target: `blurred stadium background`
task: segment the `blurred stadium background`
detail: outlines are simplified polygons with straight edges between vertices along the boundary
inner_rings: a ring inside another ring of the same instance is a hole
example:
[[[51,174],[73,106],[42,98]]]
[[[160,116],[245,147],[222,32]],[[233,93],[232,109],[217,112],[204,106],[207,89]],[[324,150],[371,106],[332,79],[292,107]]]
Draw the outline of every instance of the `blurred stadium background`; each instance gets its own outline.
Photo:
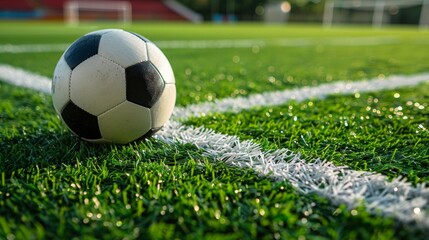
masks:
[[[339,23],[366,24],[371,24],[376,27],[391,24],[418,25],[422,27],[429,27],[429,0],[286,0],[162,0],[62,0],[16,0],[12,1],[2,0],[0,4],[0,19],[7,20],[15,19],[48,20],[63,20],[72,23],[84,20],[93,20],[148,21],[184,21],[199,22],[206,21],[221,22],[256,21],[276,23],[297,22],[305,22],[322,23],[326,26]]]

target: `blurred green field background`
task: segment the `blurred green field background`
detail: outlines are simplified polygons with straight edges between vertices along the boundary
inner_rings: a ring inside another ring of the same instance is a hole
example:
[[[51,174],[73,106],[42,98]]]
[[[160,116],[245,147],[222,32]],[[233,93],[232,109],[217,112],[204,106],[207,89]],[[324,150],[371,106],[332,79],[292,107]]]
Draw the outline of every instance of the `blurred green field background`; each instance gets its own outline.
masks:
[[[1,22],[2,33],[0,37],[0,44],[69,44],[85,33],[103,28],[121,28],[139,33],[155,42],[178,40],[186,41],[197,40],[260,40],[263,46],[257,42],[252,46],[240,48],[162,49],[170,60],[176,75],[179,95],[177,104],[182,105],[221,98],[294,87],[311,86],[338,80],[359,80],[398,74],[408,74],[427,71],[429,64],[427,58],[429,33],[415,28],[388,28],[380,30],[356,26],[327,29],[310,25],[282,25],[236,24],[227,25],[205,24],[193,25],[189,24],[143,23],[126,26],[104,23],[83,25],[78,27],[69,27],[62,24],[49,23],[47,24],[11,22]],[[4,62],[48,76],[51,76],[56,63],[62,53],[57,51],[50,53],[31,53],[13,54],[1,53],[0,62]],[[293,45],[287,45],[290,40],[294,40]]]

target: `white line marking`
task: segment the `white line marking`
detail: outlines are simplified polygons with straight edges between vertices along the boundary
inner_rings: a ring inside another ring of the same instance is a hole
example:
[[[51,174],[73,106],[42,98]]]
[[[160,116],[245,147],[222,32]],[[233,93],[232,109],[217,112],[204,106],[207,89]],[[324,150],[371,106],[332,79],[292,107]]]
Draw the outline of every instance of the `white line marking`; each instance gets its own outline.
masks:
[[[261,146],[251,141],[241,141],[238,137],[215,133],[213,130],[182,125],[173,118],[155,137],[169,144],[181,144],[190,143],[203,150],[204,155],[217,161],[222,161],[235,166],[254,169],[258,174],[270,177],[277,181],[289,181],[295,188],[303,193],[314,193],[324,196],[335,204],[345,204],[351,209],[363,203],[370,212],[392,216],[405,223],[416,222],[419,227],[429,228],[428,212],[429,208],[429,189],[423,184],[418,184],[415,188],[405,179],[398,178],[391,181],[381,174],[362,171],[355,171],[346,166],[336,166],[332,163],[320,160],[310,163],[300,158],[299,154],[294,153],[287,149],[280,149],[273,151],[263,151]],[[349,94],[347,93],[381,90],[414,85],[428,80],[428,73],[419,75],[390,77],[383,80],[375,79],[370,81],[352,83],[340,82],[309,88],[305,88],[253,95],[247,98],[219,100],[217,104],[222,103],[225,107],[216,107],[214,111],[239,111],[264,104],[271,104],[274,96],[284,100],[277,100],[276,104],[280,104],[290,99],[303,100],[309,98],[322,98],[331,93]],[[5,65],[0,65],[0,77],[16,75],[8,78],[8,82],[48,93],[51,87],[45,84],[51,79],[33,74],[33,81],[29,81],[32,73]],[[176,108],[175,113],[175,118],[187,118],[191,116],[198,115],[213,109],[205,107],[213,107],[215,103],[202,103],[201,106],[193,105],[189,108],[196,110],[196,114],[185,108]],[[238,105],[241,107],[235,108],[228,104]],[[270,101],[264,100],[264,96],[268,97]]]
[[[6,44],[4,45],[0,45],[0,53],[26,53],[47,52],[61,52],[65,50],[68,46],[70,44],[34,44],[18,45]]]
[[[306,87],[294,89],[288,89],[280,91],[267,92],[246,97],[226,98],[202,103],[189,105],[185,107],[176,107],[173,116],[178,119],[184,119],[195,116],[203,116],[208,113],[221,112],[237,112],[259,106],[272,106],[281,105],[291,100],[300,101],[311,98],[323,98],[331,94],[341,93],[342,94],[348,94],[360,92],[364,92],[393,89],[406,86],[411,86],[416,85],[422,82],[429,81],[429,73],[424,73],[411,76],[392,76],[385,79],[374,79],[366,81],[352,82],[345,82],[343,81],[325,84],[314,87]]]
[[[273,40],[244,39],[230,40],[232,39],[218,40],[191,40],[183,41],[179,40],[163,41],[153,41],[160,49],[202,49],[241,48],[251,48],[255,46],[259,46],[261,47],[266,46],[301,47],[313,46],[317,45],[354,46],[379,45],[384,44],[392,44],[400,42],[399,38],[391,37],[359,37],[355,38],[328,38],[316,40],[307,38],[271,39]],[[69,44],[61,43],[63,44],[28,44],[18,45],[6,44],[0,45],[0,53],[21,53],[44,52],[62,52],[67,48]]]
[[[11,84],[36,90],[45,93],[51,93],[51,79],[45,77],[37,74],[8,65],[4,64],[0,64],[0,79]]]
[[[314,162],[309,163],[299,157],[301,156],[286,149],[280,149],[273,151],[263,151],[259,145],[251,141],[240,141],[239,137],[220,134],[208,129],[185,126],[173,120],[157,134],[156,138],[170,144],[192,144],[203,151],[203,155],[216,161],[221,161],[234,166],[253,169],[262,176],[267,176],[277,181],[288,181],[299,191],[305,194],[314,193],[327,198],[335,205],[345,204],[350,209],[356,208],[363,203],[368,211],[394,217],[405,223],[416,222],[419,227],[429,228],[429,219],[427,214],[429,197],[429,189],[423,183],[414,187],[404,179],[398,178],[390,181],[383,175],[369,172],[352,170],[345,166],[336,166],[329,162],[318,159]]]
[[[157,46],[162,49],[207,49],[211,48],[215,49],[224,48],[250,48],[254,46],[263,46],[267,45],[267,42],[262,40],[256,40],[242,39],[240,40],[199,40],[181,41],[175,40],[177,41],[153,41]]]
[[[324,38],[315,39],[313,38],[292,38],[275,40],[271,41],[271,45],[276,45],[288,47],[296,47],[303,46],[301,47],[320,45],[346,46],[368,46],[377,45],[396,44],[401,42],[400,38],[389,36],[382,37],[346,37]]]

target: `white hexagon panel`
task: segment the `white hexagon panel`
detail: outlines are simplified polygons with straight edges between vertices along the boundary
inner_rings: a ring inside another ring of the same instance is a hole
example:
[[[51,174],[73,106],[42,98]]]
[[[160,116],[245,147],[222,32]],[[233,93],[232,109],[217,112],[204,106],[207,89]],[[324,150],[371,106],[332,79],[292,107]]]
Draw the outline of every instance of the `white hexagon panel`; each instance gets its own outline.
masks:
[[[94,55],[77,66],[73,71],[71,76],[70,93],[70,99],[77,105],[84,110],[96,116],[112,108],[122,102],[126,100],[125,79],[125,69],[110,60],[98,55]]]
[[[133,103],[126,101],[121,104],[98,116],[98,121],[101,134],[102,138],[115,143],[119,143],[124,144],[135,140],[141,137],[147,133],[151,128],[152,123],[151,118],[151,114],[149,109]]]
[[[104,34],[103,34],[100,41],[98,54],[107,58],[120,65],[125,68],[139,62],[146,61],[148,60],[147,54],[146,43],[139,38],[135,35],[125,31],[119,30],[113,30]]]

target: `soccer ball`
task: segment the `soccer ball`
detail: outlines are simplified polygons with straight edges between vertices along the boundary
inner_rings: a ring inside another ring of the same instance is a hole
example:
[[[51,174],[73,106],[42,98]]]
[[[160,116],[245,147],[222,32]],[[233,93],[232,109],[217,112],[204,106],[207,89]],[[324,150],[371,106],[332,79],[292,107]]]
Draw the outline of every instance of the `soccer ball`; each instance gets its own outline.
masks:
[[[81,37],[69,46],[59,60],[54,71],[52,87],[52,95],[54,108],[62,120],[74,134],[85,140],[92,142],[107,142],[124,144],[153,135],[157,131],[167,122],[171,115],[175,104],[176,94],[175,78],[169,61],[158,47],[147,39],[137,34],[118,29],[107,29],[89,33]]]

